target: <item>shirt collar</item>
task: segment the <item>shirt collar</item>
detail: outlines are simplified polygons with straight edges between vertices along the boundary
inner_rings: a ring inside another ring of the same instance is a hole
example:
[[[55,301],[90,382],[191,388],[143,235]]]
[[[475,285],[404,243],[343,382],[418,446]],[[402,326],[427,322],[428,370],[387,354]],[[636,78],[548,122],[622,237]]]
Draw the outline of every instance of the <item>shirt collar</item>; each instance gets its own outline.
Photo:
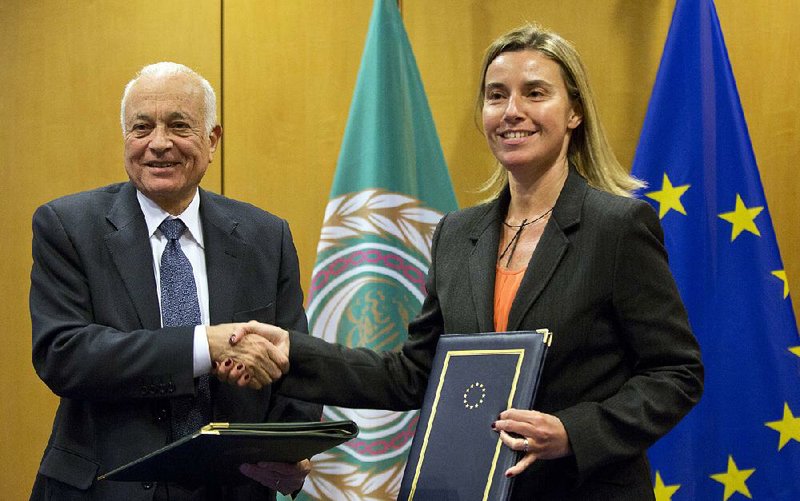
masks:
[[[137,189],[137,199],[144,216],[148,231],[148,236],[152,237],[163,220],[172,216],[138,190]],[[199,209],[200,203],[199,190],[196,190],[194,197],[183,213],[178,216],[185,224],[192,239],[199,244],[201,248],[204,248],[203,235],[200,222]]]

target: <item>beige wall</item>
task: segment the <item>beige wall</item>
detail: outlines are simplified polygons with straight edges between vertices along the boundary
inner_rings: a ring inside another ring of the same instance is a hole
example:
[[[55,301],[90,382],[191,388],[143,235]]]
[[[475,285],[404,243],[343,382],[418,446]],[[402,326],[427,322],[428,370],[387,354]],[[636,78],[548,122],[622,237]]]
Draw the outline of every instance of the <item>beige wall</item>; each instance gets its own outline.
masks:
[[[297,0],[111,1],[4,0],[0,5],[0,201],[3,258],[0,262],[0,320],[5,328],[5,375],[0,383],[3,404],[0,416],[0,486],[6,499],[26,498],[47,438],[57,400],[37,378],[30,364],[30,325],[27,309],[30,261],[30,217],[35,207],[53,197],[124,179],[117,105],[123,85],[141,65],[159,60],[176,60],[198,69],[220,91],[225,131],[222,149],[203,186],[254,203],[290,220],[301,259],[304,286],[309,282],[316,244],[360,60],[371,8],[371,0]],[[474,190],[493,164],[473,121],[473,104],[482,50],[496,35],[527,20],[539,20],[575,42],[587,64],[611,140],[623,164],[630,166],[675,0],[473,0],[403,0],[403,15],[427,91],[459,202],[463,207],[478,200]],[[800,49],[800,11],[795,0],[716,1],[790,283],[800,283],[800,233],[797,204],[800,188],[793,161],[800,156],[800,81],[791,63]]]
[[[217,88],[220,84],[220,6],[218,1],[166,2],[162,0],[113,1],[1,0],[0,5],[0,90],[0,199],[2,257],[0,261],[0,324],[6,332],[2,355],[8,361],[0,385],[3,404],[0,413],[0,497],[10,500],[27,499],[49,433],[57,400],[35,374],[31,364],[30,320],[27,311],[30,266],[31,216],[35,207],[57,196],[126,179],[123,167],[119,105],[122,89],[141,65],[160,60],[178,60],[196,68]],[[220,187],[219,165],[208,174],[206,185],[216,191]]]

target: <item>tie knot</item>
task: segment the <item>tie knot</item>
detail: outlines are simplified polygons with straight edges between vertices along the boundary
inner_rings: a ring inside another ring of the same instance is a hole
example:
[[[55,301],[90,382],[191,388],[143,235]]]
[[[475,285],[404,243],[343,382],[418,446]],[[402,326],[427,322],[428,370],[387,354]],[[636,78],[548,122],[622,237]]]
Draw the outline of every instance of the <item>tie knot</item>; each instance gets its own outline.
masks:
[[[186,228],[185,224],[179,219],[175,219],[167,218],[158,226],[164,236],[170,240],[177,240],[182,235]]]

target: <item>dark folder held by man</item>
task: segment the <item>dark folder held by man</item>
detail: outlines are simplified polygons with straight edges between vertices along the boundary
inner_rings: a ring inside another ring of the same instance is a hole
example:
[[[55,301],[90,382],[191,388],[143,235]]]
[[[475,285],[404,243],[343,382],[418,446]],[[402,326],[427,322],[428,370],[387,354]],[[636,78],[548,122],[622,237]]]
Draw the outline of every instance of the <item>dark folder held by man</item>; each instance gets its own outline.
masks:
[[[239,464],[265,461],[294,463],[344,443],[358,435],[358,426],[352,420],[297,423],[210,423],[195,433],[182,438],[160,449],[100,476],[97,480],[132,481],[167,481],[187,484],[212,483],[239,483],[245,478],[239,471]]]

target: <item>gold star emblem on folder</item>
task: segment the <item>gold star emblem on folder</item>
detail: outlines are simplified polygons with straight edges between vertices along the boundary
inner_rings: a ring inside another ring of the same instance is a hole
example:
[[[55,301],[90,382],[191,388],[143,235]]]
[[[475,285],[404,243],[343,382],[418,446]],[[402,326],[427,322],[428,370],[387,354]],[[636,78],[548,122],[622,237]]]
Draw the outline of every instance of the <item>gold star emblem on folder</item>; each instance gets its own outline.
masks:
[[[483,404],[486,397],[486,388],[484,384],[479,382],[475,382],[466,389],[463,395],[463,402],[466,409],[471,410],[477,409],[482,404]]]

